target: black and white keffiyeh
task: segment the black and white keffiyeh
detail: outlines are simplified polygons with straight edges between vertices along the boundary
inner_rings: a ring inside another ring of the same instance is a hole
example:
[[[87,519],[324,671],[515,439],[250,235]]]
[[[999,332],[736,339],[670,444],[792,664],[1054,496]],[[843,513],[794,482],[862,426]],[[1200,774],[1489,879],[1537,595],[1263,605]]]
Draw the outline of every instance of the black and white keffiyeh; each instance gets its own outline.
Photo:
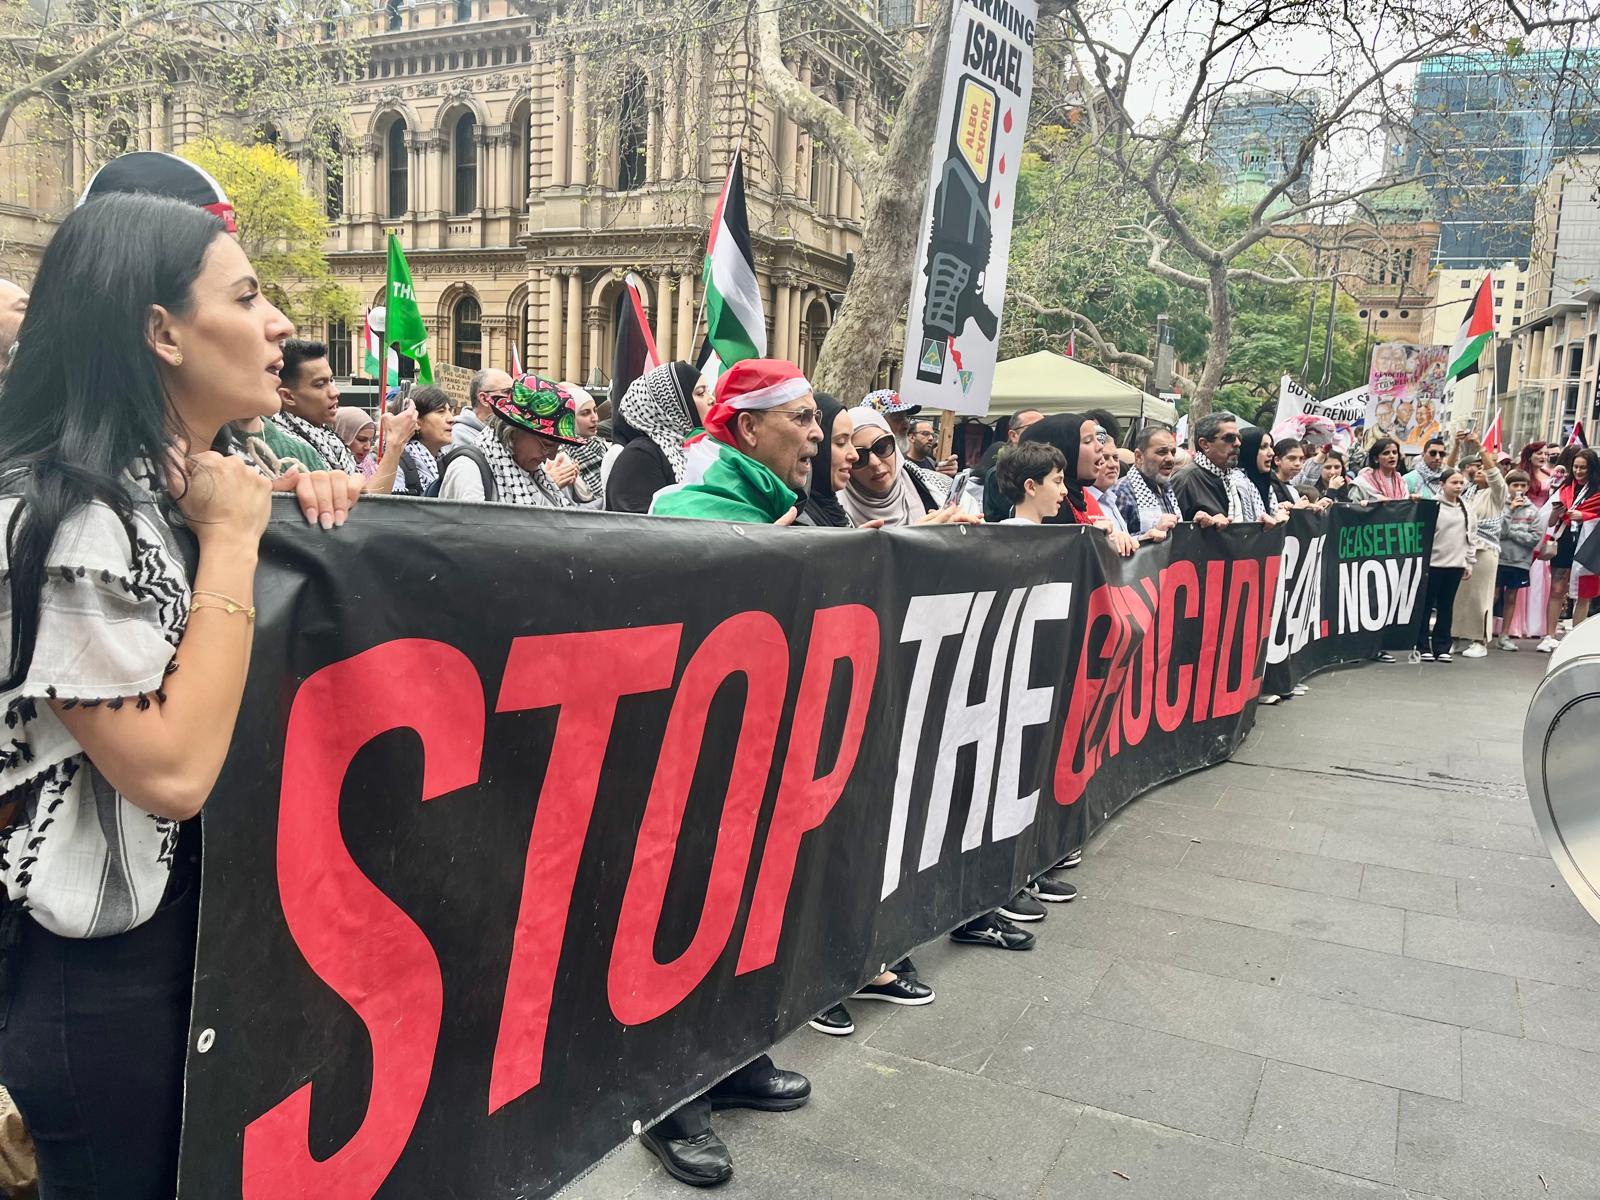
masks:
[[[1251,519],[1259,519],[1262,509],[1261,501],[1253,483],[1237,467],[1227,471],[1217,466],[1204,453],[1196,453],[1192,460],[1197,467],[1222,480],[1228,496],[1228,517],[1231,522]],[[1254,494],[1255,518],[1246,517],[1246,499],[1244,495],[1246,491]]]
[[[427,490],[439,478],[439,469],[438,460],[417,440],[413,439],[404,447],[403,455],[414,467],[420,494],[426,494]],[[407,490],[407,473],[400,469],[396,474],[392,490],[396,494],[404,494]]]
[[[595,437],[584,440],[576,445],[565,447],[565,451],[579,469],[579,477],[585,491],[592,497],[603,497],[602,465],[606,456],[608,444],[604,438]]]
[[[331,469],[343,470],[354,477],[362,474],[352,454],[332,429],[316,426],[284,409],[266,419],[272,421],[283,431],[308,443],[319,453]]]
[[[497,431],[492,425],[479,433],[477,444],[490,466],[496,486],[496,501],[524,506],[561,508],[574,507],[572,500],[565,490],[556,487],[541,470],[530,473],[519,466],[497,436]]]
[[[1170,515],[1181,519],[1181,510],[1175,493],[1169,482],[1157,481],[1154,485],[1140,470],[1131,470],[1111,491],[1110,497],[1123,516],[1130,529],[1138,534],[1146,533],[1155,527],[1163,516]]]
[[[640,435],[647,437],[660,448],[672,470],[675,482],[682,482],[686,464],[685,440],[693,433],[692,403],[682,396],[674,377],[673,364],[669,363],[647,372],[632,383],[620,402],[619,411],[625,423]]]
[[[1226,480],[1230,496],[1230,521],[1252,522],[1261,520],[1266,511],[1260,491],[1255,482],[1242,470],[1236,468],[1230,471]]]

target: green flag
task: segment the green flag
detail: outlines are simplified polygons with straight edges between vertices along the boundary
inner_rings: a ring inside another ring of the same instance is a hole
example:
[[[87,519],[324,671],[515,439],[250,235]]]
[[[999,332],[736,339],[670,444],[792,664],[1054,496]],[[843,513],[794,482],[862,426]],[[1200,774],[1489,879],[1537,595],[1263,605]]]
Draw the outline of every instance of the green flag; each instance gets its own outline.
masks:
[[[399,353],[418,362],[418,377],[423,384],[432,384],[433,375],[427,349],[427,333],[418,306],[410,272],[397,236],[391,232],[388,236],[388,251],[385,344],[395,346]]]

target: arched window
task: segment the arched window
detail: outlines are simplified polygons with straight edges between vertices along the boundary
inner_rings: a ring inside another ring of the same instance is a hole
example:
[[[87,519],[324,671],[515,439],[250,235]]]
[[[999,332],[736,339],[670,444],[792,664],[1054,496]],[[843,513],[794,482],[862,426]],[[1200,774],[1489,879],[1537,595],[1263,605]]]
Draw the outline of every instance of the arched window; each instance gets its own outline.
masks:
[[[482,363],[481,324],[481,310],[478,300],[470,295],[464,295],[457,301],[452,314],[452,360],[455,365],[472,370],[480,369]]]
[[[386,24],[388,30],[397,30],[402,28],[403,20],[401,9],[401,0],[385,0]]]
[[[127,121],[119,117],[113,120],[107,128],[105,137],[108,154],[111,157],[125,153],[129,148],[132,135],[130,126]]]
[[[646,183],[649,116],[645,80],[642,73],[634,72],[623,86],[619,111],[618,146],[618,190],[630,191]]]
[[[409,208],[409,177],[406,138],[407,127],[403,119],[396,117],[389,126],[385,137],[387,186],[387,213],[390,218],[404,217]]]
[[[331,132],[329,137],[325,163],[325,215],[330,220],[337,220],[343,215],[344,201],[344,163],[342,139],[337,132]]]
[[[465,22],[473,19],[473,0],[455,0],[455,20],[459,22]]]
[[[476,118],[470,111],[461,115],[455,122],[452,137],[452,147],[454,170],[454,212],[458,215],[469,213],[477,207],[477,173]]]

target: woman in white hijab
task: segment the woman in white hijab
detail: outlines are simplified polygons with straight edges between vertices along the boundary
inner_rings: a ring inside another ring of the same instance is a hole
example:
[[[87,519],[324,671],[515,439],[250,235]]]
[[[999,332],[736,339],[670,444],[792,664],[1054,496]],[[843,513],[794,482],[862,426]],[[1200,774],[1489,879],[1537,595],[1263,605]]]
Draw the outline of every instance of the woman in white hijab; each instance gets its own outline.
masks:
[[[851,466],[848,484],[838,499],[856,526],[878,521],[887,526],[921,524],[972,523],[977,519],[948,504],[950,480],[940,474],[906,463],[900,455],[895,437],[883,415],[865,404],[849,411],[853,426],[852,441],[859,459]]]

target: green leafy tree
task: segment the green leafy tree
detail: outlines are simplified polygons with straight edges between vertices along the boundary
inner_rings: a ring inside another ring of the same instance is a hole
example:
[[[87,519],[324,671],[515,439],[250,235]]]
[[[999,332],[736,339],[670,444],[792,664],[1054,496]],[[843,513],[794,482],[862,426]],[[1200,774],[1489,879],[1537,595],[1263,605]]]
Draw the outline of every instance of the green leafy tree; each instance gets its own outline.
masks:
[[[336,282],[322,247],[326,224],[320,201],[306,192],[295,164],[270,145],[246,145],[209,137],[185,146],[181,154],[214,176],[234,206],[241,246],[252,261],[266,294],[297,324],[352,317],[360,305],[356,293]]]
[[[1328,286],[1271,289],[1259,284],[1237,288],[1233,301],[1237,314],[1223,381],[1216,394],[1217,407],[1249,416],[1276,402],[1282,375],[1288,373],[1314,393],[1331,396],[1359,386],[1366,377],[1364,331],[1351,298],[1340,294],[1333,315],[1331,366],[1328,353]]]

